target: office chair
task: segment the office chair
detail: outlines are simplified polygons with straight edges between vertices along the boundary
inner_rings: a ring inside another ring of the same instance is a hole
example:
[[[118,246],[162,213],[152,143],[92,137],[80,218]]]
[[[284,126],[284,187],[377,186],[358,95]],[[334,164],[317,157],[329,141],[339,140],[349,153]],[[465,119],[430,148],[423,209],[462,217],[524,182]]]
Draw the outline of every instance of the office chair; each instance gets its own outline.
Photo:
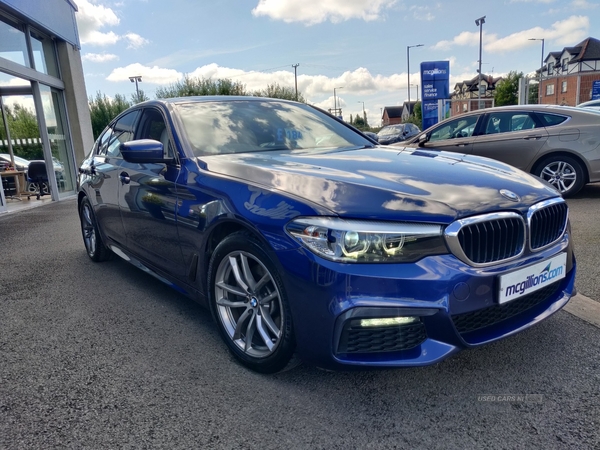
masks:
[[[35,186],[35,190],[36,198],[39,200],[41,196],[49,194],[48,179],[46,165],[45,161],[35,160],[37,161],[30,161],[27,172],[27,178],[31,186]]]

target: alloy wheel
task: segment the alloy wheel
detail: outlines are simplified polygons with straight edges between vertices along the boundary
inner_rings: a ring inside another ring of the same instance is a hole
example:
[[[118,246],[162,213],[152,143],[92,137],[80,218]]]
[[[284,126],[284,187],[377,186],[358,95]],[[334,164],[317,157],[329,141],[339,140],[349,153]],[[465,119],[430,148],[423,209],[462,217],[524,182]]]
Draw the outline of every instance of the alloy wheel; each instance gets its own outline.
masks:
[[[235,251],[230,253],[221,260],[216,273],[214,289],[217,308],[217,314],[232,342],[242,351],[249,356],[256,358],[264,358],[273,354],[281,341],[282,335],[281,325],[284,321],[281,295],[270,272],[258,258],[248,252],[240,251]]]

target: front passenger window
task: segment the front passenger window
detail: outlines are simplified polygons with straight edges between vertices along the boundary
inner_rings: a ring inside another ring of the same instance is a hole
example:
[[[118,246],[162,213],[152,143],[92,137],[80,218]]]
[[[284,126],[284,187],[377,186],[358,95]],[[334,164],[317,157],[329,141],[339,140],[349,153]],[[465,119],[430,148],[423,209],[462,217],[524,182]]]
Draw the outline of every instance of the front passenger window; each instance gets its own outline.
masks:
[[[463,138],[472,136],[479,116],[473,115],[475,116],[464,117],[460,117],[445,124],[431,133],[429,137],[429,142],[434,141],[457,138]]]

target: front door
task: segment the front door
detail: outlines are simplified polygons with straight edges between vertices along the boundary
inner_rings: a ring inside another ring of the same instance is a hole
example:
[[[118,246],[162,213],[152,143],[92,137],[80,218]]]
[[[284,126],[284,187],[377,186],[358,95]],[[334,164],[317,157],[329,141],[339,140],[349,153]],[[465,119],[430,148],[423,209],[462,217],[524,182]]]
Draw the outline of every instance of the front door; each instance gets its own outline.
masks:
[[[120,184],[119,197],[120,209],[127,239],[127,248],[155,268],[184,280],[186,273],[178,237],[176,216],[177,194],[176,183],[179,167],[175,164],[140,164],[123,161],[119,174]],[[173,154],[173,148],[164,116],[157,108],[145,108],[136,129],[135,139],[152,139],[162,142],[165,148],[165,158]]]
[[[474,139],[473,136],[479,115],[473,115],[469,116],[462,116],[439,125],[428,134],[428,141],[422,146],[426,148],[433,148],[439,150],[462,153],[469,153]]]

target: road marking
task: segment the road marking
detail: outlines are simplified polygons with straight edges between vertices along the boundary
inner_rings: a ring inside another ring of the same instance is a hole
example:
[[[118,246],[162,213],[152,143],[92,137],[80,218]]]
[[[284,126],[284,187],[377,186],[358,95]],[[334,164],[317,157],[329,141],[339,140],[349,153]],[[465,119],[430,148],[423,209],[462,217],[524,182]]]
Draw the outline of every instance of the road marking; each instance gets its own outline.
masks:
[[[593,300],[581,294],[578,294],[572,298],[563,309],[573,315],[576,316],[593,325],[600,328],[600,303]]]

